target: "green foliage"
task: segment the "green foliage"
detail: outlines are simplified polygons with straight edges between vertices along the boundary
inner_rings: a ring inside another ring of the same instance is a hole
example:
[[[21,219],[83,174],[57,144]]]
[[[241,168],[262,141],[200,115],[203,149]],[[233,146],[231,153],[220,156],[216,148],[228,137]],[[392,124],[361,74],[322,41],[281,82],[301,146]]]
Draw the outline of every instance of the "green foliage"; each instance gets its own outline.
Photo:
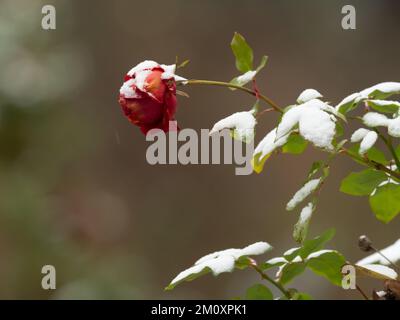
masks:
[[[370,196],[369,200],[371,208],[378,220],[386,223],[390,222],[393,218],[399,214],[400,210],[400,185],[392,183],[389,183],[384,185],[377,188],[373,195]]]
[[[236,67],[240,72],[244,73],[253,69],[253,51],[244,38],[241,34],[237,33],[235,33],[233,38],[231,42],[231,48],[235,56],[236,60]]]
[[[387,178],[386,174],[381,171],[379,171],[372,169],[368,169],[356,173],[352,173],[342,180],[340,191],[347,194],[357,196],[364,196],[369,195],[377,188],[379,184],[388,179]]]
[[[388,162],[383,152],[378,149],[374,147],[371,147],[367,152],[366,154],[368,159],[387,166]],[[350,148],[348,149],[351,154],[357,156],[359,156],[359,150],[360,146],[359,144],[355,144]],[[362,165],[366,165],[364,163],[360,161],[355,161]]]
[[[335,232],[333,229],[329,229],[320,236],[304,242],[302,247],[289,250],[289,253],[284,255],[284,257],[288,262],[281,264],[281,269],[279,270],[278,279],[281,284],[284,285],[292,281],[296,277],[304,272],[308,268],[316,274],[324,277],[332,283],[340,286],[342,277],[341,270],[342,267],[345,263],[345,259],[339,252],[332,250],[322,250],[325,244],[333,237]],[[267,268],[271,267],[271,264],[267,264]],[[278,261],[278,258],[273,260]]]
[[[300,215],[298,222],[295,224],[293,232],[293,237],[295,241],[299,243],[303,243],[307,237],[308,231],[309,226],[312,215],[312,213],[306,218],[305,218]],[[315,210],[315,206],[313,204],[312,208],[312,212]]]
[[[341,270],[346,261],[344,257],[339,253],[335,251],[330,251],[332,252],[327,252],[317,256],[317,257],[310,258],[307,262],[307,267],[311,269],[315,273],[324,277],[337,286],[341,286],[342,277]]]
[[[398,112],[399,110],[399,102],[393,101],[393,102],[378,100],[368,100],[366,102],[369,107],[379,112],[393,114]],[[383,102],[385,103],[380,103]]]
[[[282,152],[285,153],[293,154],[298,155],[303,153],[306,149],[308,145],[308,143],[304,138],[297,134],[295,134],[290,136],[287,142],[282,148]]]
[[[304,272],[306,268],[306,263],[302,262],[288,262],[282,269],[280,273],[279,280],[279,282],[283,285],[285,285],[292,281],[293,279]]]
[[[255,284],[247,289],[246,294],[246,299],[249,300],[273,300],[273,295],[269,288],[261,284]]]
[[[331,229],[326,230],[322,235],[318,236],[313,239],[305,241],[302,246],[298,252],[298,254],[301,258],[305,259],[307,257],[312,253],[321,250],[324,246],[324,245],[334,237],[335,233],[335,229],[331,228]]]

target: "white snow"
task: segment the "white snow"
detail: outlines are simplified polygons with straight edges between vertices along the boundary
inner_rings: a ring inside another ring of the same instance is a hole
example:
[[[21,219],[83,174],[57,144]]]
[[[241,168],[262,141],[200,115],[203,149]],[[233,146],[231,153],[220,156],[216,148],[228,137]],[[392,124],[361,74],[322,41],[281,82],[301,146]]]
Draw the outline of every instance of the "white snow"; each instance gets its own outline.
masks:
[[[136,87],[136,88],[142,91],[146,91],[145,89],[147,77],[149,76],[154,68],[161,68],[165,71],[161,75],[161,79],[166,80],[173,79],[176,81],[184,81],[188,80],[175,74],[176,65],[163,65],[165,64],[160,65],[156,62],[151,60],[145,60],[134,67],[126,74],[131,77],[133,77],[124,83],[119,92],[127,98],[135,98],[134,93],[129,88],[133,83]]]
[[[332,141],[335,135],[336,131],[336,127],[335,123],[332,119],[329,114],[323,111],[316,109],[311,109],[311,108],[304,111],[302,115],[300,120],[299,125],[300,134],[307,140],[313,143],[315,146],[329,150],[333,149]]]
[[[363,118],[363,122],[368,126],[372,127],[383,126],[388,127],[388,134],[394,137],[399,138],[400,136],[400,117],[395,117],[397,118],[391,119],[387,118],[386,116],[379,113],[374,112],[370,112],[366,114],[365,114]]]
[[[393,280],[397,280],[398,276],[398,274],[392,269],[386,266],[377,264],[364,264],[366,265],[358,266],[369,271],[373,271],[371,272],[374,273],[384,276],[384,278],[388,278]]]
[[[213,127],[210,132],[210,135],[223,129],[234,129],[239,139],[244,140],[250,139],[254,134],[254,128],[257,122],[252,112],[250,111],[246,111],[244,112],[238,112],[231,115],[215,123]]]
[[[388,134],[392,136],[393,137],[400,138],[400,117],[397,117],[397,118],[389,120],[388,129]]]
[[[150,70],[159,66],[160,65],[156,62],[151,60],[145,60],[134,67],[126,74],[132,77],[136,76],[135,75],[135,73],[145,70]]]
[[[359,93],[354,93],[344,98],[335,108],[338,112],[340,108],[341,107],[353,101],[358,103]]]
[[[168,65],[161,64],[161,67],[164,71],[161,76],[161,79],[166,80],[173,79],[176,81],[183,81],[183,82],[187,81],[187,79],[182,77],[175,74],[176,68],[176,64]]]
[[[374,131],[369,131],[366,135],[362,140],[360,144],[359,153],[360,155],[364,155],[376,142],[378,138],[378,134]]]
[[[354,103],[357,103],[361,101],[369,98],[371,94],[377,91],[387,94],[395,94],[400,93],[400,83],[398,82],[383,82],[363,90],[360,92],[354,93],[348,96],[341,101],[336,107],[337,110],[339,110],[341,106],[342,106],[352,101],[354,101]]]
[[[193,275],[203,272],[207,268],[209,268],[213,275],[217,276],[218,275],[225,272],[232,272],[235,267],[235,263],[240,257],[256,255],[260,255],[272,249],[272,248],[268,243],[264,242],[258,242],[241,249],[227,249],[222,251],[218,251],[207,255],[197,260],[193,266],[185,270],[180,273],[171,281],[170,285],[174,285],[180,282]]]
[[[235,79],[237,84],[241,86],[248,83],[248,82],[252,81],[255,76],[257,73],[257,71],[250,70],[243,74],[244,75],[239,76]]]
[[[389,120],[385,115],[375,112],[368,112],[363,116],[363,120],[364,124],[370,127],[385,126],[387,126],[389,122],[388,120]]]
[[[354,143],[360,142],[370,131],[370,130],[364,128],[360,128],[353,133],[351,137],[351,142]]]
[[[133,88],[132,86],[135,86],[135,80],[133,79],[129,79],[128,81],[124,82],[120,89],[120,94],[124,96],[126,98],[137,98],[139,97],[136,92]]]
[[[379,251],[387,258],[394,263],[400,262],[400,239],[398,239],[395,243]],[[371,255],[364,258],[356,263],[357,265],[361,265],[377,263],[384,265],[390,265],[390,263],[378,253],[375,253]]]
[[[287,134],[298,124],[300,133],[305,139],[311,142],[317,147],[324,148],[329,150],[333,149],[332,142],[336,131],[335,118],[330,114],[325,111],[333,112],[337,112],[326,103],[318,99],[312,99],[300,105],[293,107],[284,114],[280,123],[277,129],[277,136],[279,138]]]
[[[323,97],[317,90],[313,89],[306,89],[301,93],[297,99],[297,103],[302,104],[311,100],[314,99],[322,98]]]
[[[389,93],[393,94],[398,93],[400,92],[400,83],[398,82],[383,82],[366,89],[360,92],[360,96],[364,98],[365,97],[366,98],[375,91],[378,91],[389,94]]]
[[[309,255],[308,255],[306,260],[311,260],[309,259],[317,258],[326,253],[336,252],[338,251],[327,249],[323,249],[325,250],[320,250],[312,253]]]
[[[298,223],[300,227],[307,223],[310,219],[312,215],[313,211],[313,205],[310,201],[302,210],[300,214],[300,217]]]
[[[283,255],[285,256],[289,256],[297,250],[301,248],[299,247],[295,247],[290,249],[289,248],[286,252],[285,251]]]
[[[299,121],[301,116],[302,110],[301,106],[294,106],[286,112],[285,113],[282,118],[277,128],[277,137],[278,139],[288,134]]]
[[[242,257],[243,256],[246,256],[259,255],[263,254],[268,251],[272,249],[272,248],[268,243],[264,242],[259,242],[252,244],[242,249],[240,253]]]
[[[384,100],[370,100],[368,101],[378,106],[385,106],[392,105],[396,106],[400,108],[400,102],[396,101]]]
[[[271,153],[277,148],[281,147],[282,146],[287,142],[289,135],[283,136],[282,138],[276,139],[276,133],[277,129],[275,128],[266,135],[260,142],[257,146],[253,154],[253,156],[260,154],[259,158],[260,160],[267,156]]]
[[[313,192],[319,185],[321,181],[321,177],[317,179],[313,179],[304,184],[304,186],[296,192],[292,199],[289,201],[286,207],[286,210],[290,211],[292,210],[301,202]]]
[[[136,87],[141,91],[145,91],[145,87],[147,84],[147,77],[153,72],[150,70],[144,70],[136,72],[134,80],[135,82]]]
[[[267,264],[274,265],[282,263],[287,263],[288,261],[283,257],[277,257],[270,259],[267,261],[266,262]]]

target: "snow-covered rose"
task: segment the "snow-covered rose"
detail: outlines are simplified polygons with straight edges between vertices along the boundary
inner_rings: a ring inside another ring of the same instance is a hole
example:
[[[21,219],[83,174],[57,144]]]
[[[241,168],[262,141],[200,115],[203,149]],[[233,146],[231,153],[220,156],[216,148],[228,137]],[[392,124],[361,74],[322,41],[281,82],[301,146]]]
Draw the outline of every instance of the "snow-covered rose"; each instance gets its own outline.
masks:
[[[175,65],[161,65],[153,61],[145,61],[140,63],[129,71],[126,75],[122,87],[120,88],[119,101],[124,113],[131,122],[139,127],[145,135],[149,130],[156,128],[163,130],[165,132],[169,131],[169,121],[174,121],[177,106],[176,93],[176,80],[185,80],[185,79],[175,75]]]

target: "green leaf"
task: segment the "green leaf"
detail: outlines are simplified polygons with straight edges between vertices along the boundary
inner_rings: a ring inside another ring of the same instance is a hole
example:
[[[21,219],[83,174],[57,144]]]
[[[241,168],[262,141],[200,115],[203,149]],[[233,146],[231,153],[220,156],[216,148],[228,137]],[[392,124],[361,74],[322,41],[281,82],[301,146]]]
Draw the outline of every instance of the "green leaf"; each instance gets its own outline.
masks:
[[[273,295],[269,288],[261,284],[256,284],[247,289],[246,294],[246,299],[249,300],[273,300]]]
[[[312,296],[306,293],[298,292],[291,298],[294,300],[313,300]]]
[[[384,113],[388,113],[393,114],[398,112],[400,107],[400,103],[396,101],[376,100],[368,100],[367,103],[368,106],[377,111]]]
[[[282,151],[283,153],[296,154],[296,155],[301,154],[306,150],[308,143],[304,138],[297,134],[295,134],[290,136],[286,144],[282,147]]]
[[[369,200],[371,208],[378,220],[387,223],[391,221],[400,211],[400,185],[389,183],[377,188],[376,192],[370,196]]]
[[[313,239],[305,241],[301,249],[298,253],[299,256],[304,259],[308,257],[311,253],[321,250],[327,242],[333,238],[335,234],[335,229],[331,228],[326,231],[321,235]]]
[[[341,184],[340,191],[344,193],[356,196],[361,196],[370,195],[383,181],[387,180],[386,174],[381,171],[379,171],[372,169],[367,169],[361,172],[353,173],[349,174],[346,178],[342,180]]]
[[[261,153],[254,155],[254,156],[251,161],[252,166],[254,171],[259,174],[260,173],[262,172],[263,168],[265,163],[271,155],[272,153],[271,151],[271,153],[266,155],[262,158],[260,160]]]
[[[211,272],[212,271],[209,267],[205,267],[197,272],[196,272],[189,274],[183,279],[178,282],[173,283],[171,282],[164,290],[168,291],[172,290],[179,284],[185,281],[187,281],[189,282],[194,280],[198,278]]]
[[[282,269],[280,274],[279,281],[282,285],[284,285],[292,281],[294,278],[303,273],[306,268],[306,264],[303,262],[288,262]]]
[[[253,52],[251,48],[247,43],[243,36],[239,33],[235,33],[233,38],[231,42],[231,47],[234,54],[236,58],[236,67],[240,72],[244,73],[253,69]]]
[[[323,162],[321,161],[317,161],[313,162],[309,172],[308,175],[308,179],[310,179],[320,170],[323,165]]]
[[[270,269],[276,267],[278,267],[286,263],[287,261],[284,259],[283,258],[278,260],[278,258],[274,258],[265,262],[260,265],[261,270],[265,270]]]
[[[346,262],[345,258],[339,253],[335,251],[327,252],[317,256],[309,259],[307,263],[308,268],[309,268],[315,273],[324,277],[337,286],[341,286],[342,278],[341,270],[343,266]]]
[[[260,64],[255,71],[251,70],[241,75],[234,78],[230,81],[230,83],[238,86],[244,86],[248,83],[253,80],[260,70],[264,68],[267,62],[268,57],[267,56],[263,56]],[[234,91],[237,89],[235,88],[230,88],[230,90]]]
[[[303,209],[300,215],[298,222],[295,224],[293,233],[293,237],[295,241],[299,243],[303,243],[307,237],[309,225],[312,215],[315,209],[315,205],[312,205],[312,211],[310,215],[304,216],[303,213],[305,209]]]
[[[398,158],[399,157],[400,159],[400,145],[398,145],[395,150],[395,152]]]
[[[368,158],[369,159],[378,163],[385,165],[387,165],[388,162],[383,152],[378,149],[374,147],[373,147],[368,150],[366,154]],[[354,155],[359,156],[359,150],[360,144],[356,144],[347,150]],[[365,165],[365,163],[355,160],[356,162],[360,164]]]
[[[257,73],[263,69],[266,65],[268,60],[268,56],[264,55],[263,57],[262,55],[261,61],[259,65],[256,69],[256,71]]]

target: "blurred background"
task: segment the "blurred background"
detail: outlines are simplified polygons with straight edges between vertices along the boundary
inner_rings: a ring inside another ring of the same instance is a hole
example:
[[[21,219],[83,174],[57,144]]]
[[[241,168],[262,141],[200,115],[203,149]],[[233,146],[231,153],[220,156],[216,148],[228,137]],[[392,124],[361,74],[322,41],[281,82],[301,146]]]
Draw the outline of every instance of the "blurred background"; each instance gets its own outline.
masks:
[[[276,248],[268,257],[276,256],[295,245],[291,236],[293,226],[299,215],[285,212],[285,204],[302,183],[313,161],[326,158],[326,154],[310,149],[301,156],[276,155],[269,159],[262,175],[234,176],[234,165],[176,165],[150,166],[144,157],[148,144],[137,127],[132,126],[122,114],[117,99],[124,74],[142,60],[149,59],[168,64],[174,63],[176,55],[192,62],[178,73],[187,78],[229,80],[237,75],[229,45],[234,31],[242,33],[254,49],[256,62],[266,53],[270,58],[268,66],[259,76],[259,89],[283,106],[292,104],[304,88],[315,88],[334,104],[349,94],[382,81],[399,81],[400,44],[398,40],[400,3],[396,1],[351,0],[357,11],[357,30],[344,31],[341,26],[341,8],[350,1],[267,1],[155,0],[149,4],[143,1],[56,1],[0,0],[0,299],[195,299],[230,298],[243,295],[247,287],[260,280],[251,270],[222,275],[217,279],[207,276],[166,293],[163,289],[175,275],[206,253],[232,247],[242,247],[257,241],[267,241]],[[310,237],[334,226],[338,232],[329,247],[340,250],[351,262],[363,257],[357,246],[358,235],[368,234],[377,247],[385,247],[399,238],[400,218],[386,225],[375,219],[365,198],[350,197],[338,191],[340,182],[349,172],[363,169],[346,158],[337,158],[310,227]],[[255,102],[248,95],[219,88],[185,87],[191,98],[179,97],[178,120],[182,128],[210,128],[214,122],[234,112],[248,109]],[[306,273],[291,285],[320,299],[359,299],[357,292],[345,291],[312,274]],[[55,265],[57,272],[57,289],[46,291],[41,288],[41,267],[47,264]],[[57,29],[45,31],[41,27],[41,9],[44,4],[53,4],[57,11]],[[276,124],[277,115],[268,113],[257,128],[256,143]],[[381,283],[362,280],[361,286],[367,291],[381,287]]]

